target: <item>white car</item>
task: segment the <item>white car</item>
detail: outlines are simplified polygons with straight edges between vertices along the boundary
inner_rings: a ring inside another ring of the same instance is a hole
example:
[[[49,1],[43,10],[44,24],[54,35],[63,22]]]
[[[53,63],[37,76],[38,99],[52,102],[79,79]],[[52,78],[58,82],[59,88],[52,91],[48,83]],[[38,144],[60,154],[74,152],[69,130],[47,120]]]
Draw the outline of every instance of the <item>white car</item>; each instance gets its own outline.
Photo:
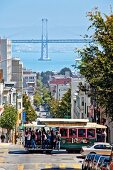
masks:
[[[112,147],[109,143],[99,142],[95,142],[97,143],[93,143],[95,144],[91,146],[86,146],[82,147],[81,154],[82,156],[86,156],[87,154],[92,153],[104,155],[111,155],[112,151]]]

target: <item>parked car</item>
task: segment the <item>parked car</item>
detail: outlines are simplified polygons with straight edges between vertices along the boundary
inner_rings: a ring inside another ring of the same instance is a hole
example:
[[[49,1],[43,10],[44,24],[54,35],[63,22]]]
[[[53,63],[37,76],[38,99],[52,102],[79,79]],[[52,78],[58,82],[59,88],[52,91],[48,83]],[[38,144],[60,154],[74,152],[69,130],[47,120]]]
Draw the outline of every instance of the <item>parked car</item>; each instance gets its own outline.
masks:
[[[81,154],[83,156],[85,156],[90,153],[98,154],[102,155],[106,155],[110,156],[112,152],[112,147],[109,143],[97,142],[95,143],[93,144],[95,145],[90,146],[86,146],[82,147]]]
[[[111,162],[105,163],[102,165],[102,169],[100,170],[113,170],[113,160],[109,161]]]
[[[93,158],[94,158],[95,154],[88,154],[85,158],[82,164],[82,170],[87,170],[90,163]]]
[[[98,161],[102,155],[98,154],[95,154],[94,158],[91,162],[89,166],[89,169],[92,170],[95,168]]]

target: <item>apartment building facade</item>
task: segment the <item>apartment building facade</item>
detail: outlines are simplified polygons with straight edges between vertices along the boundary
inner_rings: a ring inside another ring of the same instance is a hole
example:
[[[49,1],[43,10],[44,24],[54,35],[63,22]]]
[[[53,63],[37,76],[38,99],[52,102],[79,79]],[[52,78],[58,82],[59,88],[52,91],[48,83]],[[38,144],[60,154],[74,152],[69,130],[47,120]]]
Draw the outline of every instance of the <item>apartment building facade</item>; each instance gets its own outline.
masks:
[[[61,77],[59,74],[58,76],[54,76],[50,79],[49,84],[50,91],[52,96],[53,96],[55,100],[61,100],[64,95],[68,90],[70,88],[71,78],[70,77],[66,77],[61,75]]]
[[[12,45],[10,40],[8,39],[0,39],[0,67],[3,71],[3,77],[4,81],[7,81],[5,82],[11,81],[12,75]]]

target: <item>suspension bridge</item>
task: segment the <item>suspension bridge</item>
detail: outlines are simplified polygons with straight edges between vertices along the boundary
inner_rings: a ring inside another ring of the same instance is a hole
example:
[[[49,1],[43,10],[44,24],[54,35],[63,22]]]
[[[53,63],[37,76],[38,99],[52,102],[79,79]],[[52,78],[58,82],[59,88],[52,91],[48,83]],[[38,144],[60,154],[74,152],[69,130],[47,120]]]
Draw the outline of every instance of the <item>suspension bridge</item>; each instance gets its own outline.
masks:
[[[41,57],[38,59],[43,61],[47,61],[51,60],[48,56],[48,44],[51,43],[90,43],[93,41],[90,39],[48,39],[48,28],[47,30],[48,19],[44,18],[46,19],[42,19],[42,34],[41,39],[36,39],[26,40],[28,39],[23,40],[23,39],[18,40],[14,39],[16,40],[12,40],[12,43],[41,43]]]

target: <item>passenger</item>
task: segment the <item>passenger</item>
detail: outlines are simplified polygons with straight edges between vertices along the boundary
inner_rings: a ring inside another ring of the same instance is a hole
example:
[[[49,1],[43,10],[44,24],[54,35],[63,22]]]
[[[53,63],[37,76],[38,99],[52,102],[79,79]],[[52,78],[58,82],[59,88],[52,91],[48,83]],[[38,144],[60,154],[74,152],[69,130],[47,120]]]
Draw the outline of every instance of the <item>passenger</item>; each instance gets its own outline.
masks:
[[[56,135],[54,132],[53,141],[53,149],[56,149],[56,144],[57,140]]]
[[[54,134],[52,129],[51,132],[51,140],[50,145],[51,143],[51,149],[53,149],[54,141],[53,143],[54,138]]]
[[[25,142],[24,147],[27,147],[27,142],[28,130],[25,130],[25,136],[24,134],[25,138]]]
[[[45,132],[43,132],[42,137],[42,149],[46,149],[45,148],[47,144],[47,137]]]
[[[33,130],[31,133],[31,142],[32,148],[36,149],[34,148],[36,148],[35,137],[35,132]]]
[[[60,148],[61,135],[60,132],[56,132],[56,144],[58,151]]]
[[[27,140],[27,147],[30,148],[31,144],[31,133],[32,132],[28,131]]]
[[[38,145],[41,145],[41,131],[39,129],[38,136],[38,140],[37,138]]]
[[[49,130],[47,133],[47,148],[50,148],[51,140],[51,135]]]
[[[35,136],[35,142],[37,146],[38,144],[38,134],[39,132],[38,131],[40,130],[36,129]]]

